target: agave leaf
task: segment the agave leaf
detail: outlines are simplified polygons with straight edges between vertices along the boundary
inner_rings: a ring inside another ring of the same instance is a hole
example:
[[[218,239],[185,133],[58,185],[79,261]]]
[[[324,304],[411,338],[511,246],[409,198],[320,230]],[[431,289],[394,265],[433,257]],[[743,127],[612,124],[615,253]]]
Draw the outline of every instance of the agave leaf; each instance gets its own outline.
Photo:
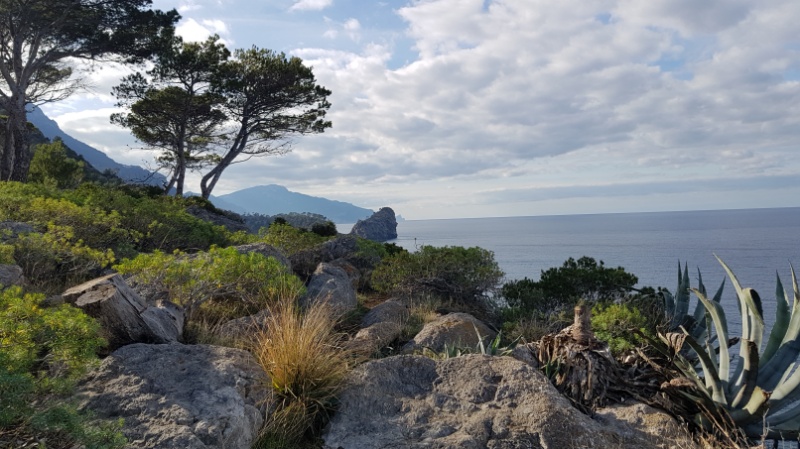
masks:
[[[776,288],[776,319],[771,332],[767,345],[761,358],[762,363],[768,362],[780,346],[788,329],[791,315],[789,306],[785,292],[779,276],[776,272],[777,281]]]
[[[714,363],[711,361],[711,357],[697,341],[690,335],[686,329],[682,328],[683,332],[687,335],[685,342],[696,352],[700,361],[703,370],[707,388],[710,388],[712,399],[715,402],[722,404],[726,403],[723,386],[721,382],[717,371],[714,367]]]
[[[731,411],[730,416],[737,425],[742,426],[756,421],[760,422],[770,403],[769,402],[770,394],[761,388],[756,386],[750,396],[750,400],[742,407]]]
[[[673,328],[677,328],[677,326],[681,325],[688,313],[690,298],[689,286],[688,265],[684,264],[684,271],[681,277],[679,264],[679,281],[678,290],[675,296],[675,312],[673,316]]]
[[[758,349],[754,343],[749,341],[745,341],[741,344],[747,347],[747,356],[744,360],[743,379],[743,383],[738,386],[738,390],[733,397],[733,399],[728,405],[733,409],[737,409],[743,404],[748,404],[755,388],[758,377],[759,358]]]
[[[781,344],[769,360],[762,364],[759,370],[760,384],[764,389],[771,390],[777,387],[792,369],[792,366],[800,355],[800,295],[795,294],[794,298],[791,315],[785,332]],[[797,282],[792,269],[793,279],[793,284]]]
[[[707,328],[707,313],[704,306],[699,300],[696,304],[693,316],[695,322],[695,326],[692,330],[693,336],[700,342],[705,336]],[[707,296],[707,292],[702,280],[702,276],[698,267],[698,290]],[[687,291],[689,287],[687,284]]]
[[[729,378],[730,358],[728,350],[728,335],[727,322],[724,311],[719,303],[708,300],[699,290],[695,289],[692,291],[702,303],[710,315],[715,327],[715,331],[719,339],[719,379],[723,382],[727,384]]]

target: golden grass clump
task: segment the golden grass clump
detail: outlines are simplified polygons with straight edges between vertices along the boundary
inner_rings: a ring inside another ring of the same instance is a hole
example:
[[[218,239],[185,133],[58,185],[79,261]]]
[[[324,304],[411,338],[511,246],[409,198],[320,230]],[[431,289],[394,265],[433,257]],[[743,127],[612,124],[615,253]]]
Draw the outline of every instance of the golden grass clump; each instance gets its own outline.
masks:
[[[257,332],[252,353],[271,378],[272,387],[280,399],[277,408],[266,425],[258,447],[273,447],[277,443],[286,444],[290,442],[298,445],[303,439],[314,435],[323,426],[332,410],[335,400],[352,365],[353,358],[342,345],[345,336],[336,331],[337,322],[329,307],[324,304],[316,304],[302,311],[293,301],[285,301],[266,318],[265,326]]]

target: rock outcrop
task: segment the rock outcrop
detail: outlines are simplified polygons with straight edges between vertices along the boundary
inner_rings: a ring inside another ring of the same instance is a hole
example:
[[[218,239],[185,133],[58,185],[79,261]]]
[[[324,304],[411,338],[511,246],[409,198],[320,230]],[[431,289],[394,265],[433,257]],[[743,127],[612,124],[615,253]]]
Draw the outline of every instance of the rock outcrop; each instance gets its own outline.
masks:
[[[367,449],[392,448],[489,448],[493,449],[550,448],[617,448],[662,449],[677,447],[694,448],[690,439],[673,433],[661,434],[663,428],[650,428],[640,423],[628,425],[621,414],[610,415],[602,421],[596,421],[576,410],[549,382],[539,371],[513,358],[478,355],[470,355],[438,361],[419,356],[400,356],[371,361],[356,368],[340,397],[339,409],[322,436],[327,447]],[[670,428],[681,430],[675,425]]]
[[[135,344],[121,348],[105,359],[100,367],[91,373],[79,385],[77,397],[81,407],[92,411],[100,418],[124,419],[123,432],[129,441],[129,447],[144,449],[249,449],[273,404],[269,379],[250,353],[243,350],[212,346],[172,344],[156,345]]]
[[[433,321],[427,323],[419,333],[403,347],[404,352],[427,348],[437,352],[443,351],[446,345],[450,347],[459,347],[476,348],[480,341],[486,343],[496,337],[496,333],[485,324],[468,313],[457,312],[444,315]]]
[[[165,343],[179,341],[183,333],[184,317],[183,310],[172,303],[164,302],[149,306],[134,290],[130,288],[120,274],[111,274],[68,289],[62,295],[63,301],[81,309],[88,315],[98,320],[109,343],[109,349],[113,350],[132,343]]]
[[[29,223],[9,221],[0,221],[0,242],[16,238],[20,234],[24,234],[31,233],[35,231],[34,227]]]
[[[355,236],[346,235],[342,235],[334,239],[328,241],[309,249],[299,251],[289,257],[293,271],[303,280],[309,279],[320,263],[327,262],[331,262],[337,259],[347,259],[354,256],[358,251],[358,243]]]
[[[336,315],[342,315],[355,309],[357,302],[356,292],[347,274],[340,268],[328,263],[321,263],[312,276],[307,288],[307,292],[301,300],[302,307],[308,307],[316,303],[326,303],[331,307]]]
[[[363,238],[379,242],[383,242],[397,238],[397,223],[394,211],[389,207],[384,207],[365,220],[359,220],[353,227],[350,233]]]
[[[24,276],[22,268],[16,265],[0,264],[0,290],[11,286],[20,285],[24,285],[28,282]]]

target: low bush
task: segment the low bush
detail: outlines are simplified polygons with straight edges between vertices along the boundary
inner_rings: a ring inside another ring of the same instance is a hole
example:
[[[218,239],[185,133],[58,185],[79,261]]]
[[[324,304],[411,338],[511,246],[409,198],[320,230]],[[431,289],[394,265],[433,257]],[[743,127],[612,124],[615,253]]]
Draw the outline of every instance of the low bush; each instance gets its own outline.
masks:
[[[296,253],[302,250],[311,248],[324,242],[330,239],[330,237],[326,237],[306,230],[294,227],[286,223],[282,223],[277,218],[266,230],[262,229],[259,235],[258,241],[269,244],[288,256]]]
[[[383,259],[372,274],[372,285],[378,292],[411,296],[428,293],[459,303],[479,306],[484,309],[488,304],[487,294],[497,286],[503,274],[495,260],[492,252],[478,247],[467,248],[461,247],[442,247],[422,246],[416,253],[399,252]]]
[[[234,248],[220,248],[212,247],[209,251],[190,255],[179,252],[169,254],[159,251],[149,254],[141,254],[133,259],[127,259],[114,267],[119,273],[133,275],[136,281],[168,293],[170,300],[185,307],[188,320],[204,319],[213,323],[251,314],[275,304],[283,299],[294,299],[302,293],[304,288],[301,281],[276,260],[257,253],[240,253]]]
[[[325,303],[314,305],[302,312],[293,302],[288,301],[275,308],[266,320],[263,330],[258,333],[251,351],[272,380],[272,386],[279,399],[279,405],[266,425],[260,441],[253,447],[297,447],[302,441],[314,437],[324,425],[335,404],[335,400],[352,365],[353,358],[349,352],[342,348],[343,335],[336,332],[336,321]]]
[[[14,253],[14,246],[9,244],[0,243],[0,264],[15,264]]]
[[[0,435],[8,433],[15,435],[48,435],[51,441],[64,443],[63,447],[72,447],[76,444],[96,448],[120,447],[125,444],[117,423],[92,424],[90,417],[77,411],[68,401],[77,380],[98,361],[96,353],[106,342],[99,336],[100,328],[97,322],[79,310],[67,305],[51,308],[40,307],[44,296],[39,294],[24,294],[20,287],[12,287],[0,292],[0,393]]]
[[[645,341],[636,333],[638,331],[655,339],[655,328],[650,326],[650,322],[644,313],[637,308],[628,304],[613,304],[597,304],[592,309],[591,326],[596,337],[608,344],[612,354],[619,355],[636,347],[644,345]]]
[[[15,263],[21,267],[27,279],[37,286],[39,290],[49,293],[58,293],[66,287],[83,282],[99,275],[103,269],[109,266],[115,259],[114,253],[110,249],[104,250],[91,248],[75,238],[72,227],[66,226],[59,226],[50,224],[45,233],[31,233],[18,236],[13,242],[13,255]]]

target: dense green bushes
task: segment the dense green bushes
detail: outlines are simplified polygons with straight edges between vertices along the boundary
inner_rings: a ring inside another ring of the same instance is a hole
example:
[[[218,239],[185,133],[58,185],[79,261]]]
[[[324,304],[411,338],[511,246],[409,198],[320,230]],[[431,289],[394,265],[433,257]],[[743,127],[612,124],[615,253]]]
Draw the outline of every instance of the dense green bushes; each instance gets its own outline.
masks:
[[[303,292],[302,282],[276,260],[257,253],[240,253],[234,248],[212,248],[208,251],[190,255],[178,252],[171,254],[158,251],[151,254],[141,254],[133,259],[127,259],[114,267],[119,273],[134,275],[136,281],[145,284],[158,291],[167,291],[170,300],[185,307],[187,319],[202,319],[215,322],[255,313],[286,298],[294,299]]]
[[[88,447],[119,447],[124,443],[117,425],[106,424],[99,428],[88,422],[88,417],[79,413],[66,400],[78,378],[97,361],[95,352],[106,343],[99,335],[99,325],[79,310],[67,305],[47,309],[39,305],[44,295],[24,294],[19,286],[0,291],[0,390],[0,428],[22,428],[34,433],[56,435],[58,439],[84,444]]]
[[[411,253],[403,251],[397,252],[383,259],[373,272],[372,281],[374,288],[380,292],[413,295],[423,293],[434,294],[448,300],[459,302],[473,302],[483,299],[490,290],[497,286],[503,274],[495,260],[492,252],[478,247],[467,248],[461,247],[443,247],[421,246],[418,251]]]
[[[330,239],[330,236],[324,236],[301,228],[297,228],[279,220],[275,220],[268,228],[262,228],[259,233],[258,240],[260,242],[266,243],[278,249],[284,254],[288,256],[296,253],[302,250],[311,248]]]

